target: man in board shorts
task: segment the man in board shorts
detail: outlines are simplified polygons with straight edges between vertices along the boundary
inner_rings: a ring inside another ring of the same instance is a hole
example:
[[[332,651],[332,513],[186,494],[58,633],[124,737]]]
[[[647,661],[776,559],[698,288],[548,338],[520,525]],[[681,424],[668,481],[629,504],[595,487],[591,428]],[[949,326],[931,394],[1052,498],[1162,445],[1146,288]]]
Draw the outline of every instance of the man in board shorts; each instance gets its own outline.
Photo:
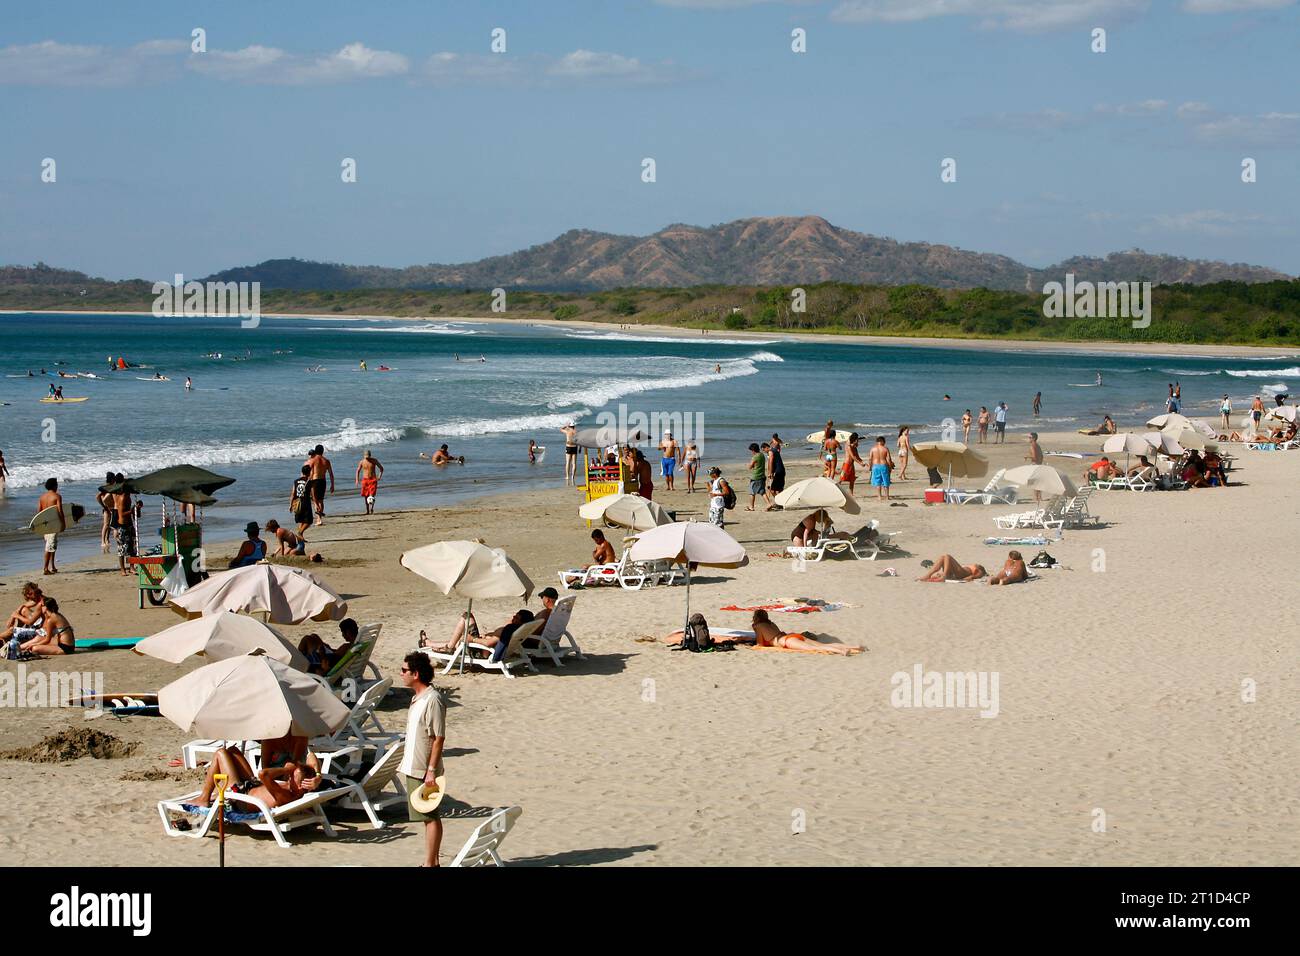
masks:
[[[325,516],[324,503],[328,476],[329,493],[334,493],[334,477],[330,461],[325,457],[323,445],[318,444],[310,453],[305,464],[310,467],[310,490],[316,516],[315,525],[321,525]]]
[[[670,431],[665,431],[663,439],[658,447],[661,452],[661,473],[665,480],[667,490],[672,491],[674,487],[675,468],[680,454],[680,449]]]
[[[868,455],[868,463],[871,467],[871,485],[877,488],[878,499],[889,500],[890,496],[889,490],[891,482],[892,459],[884,436],[878,436],[876,443]]]
[[[383,466],[372,455],[370,450],[366,450],[363,457],[357,467],[354,483],[359,483],[365,504],[365,514],[373,516],[378,483],[383,473]]]

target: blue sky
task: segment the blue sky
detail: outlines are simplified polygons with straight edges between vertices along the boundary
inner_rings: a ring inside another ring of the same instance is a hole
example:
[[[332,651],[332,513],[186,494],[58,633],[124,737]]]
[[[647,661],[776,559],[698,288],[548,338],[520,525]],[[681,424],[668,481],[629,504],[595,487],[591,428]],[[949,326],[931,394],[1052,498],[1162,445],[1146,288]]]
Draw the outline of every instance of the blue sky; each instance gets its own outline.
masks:
[[[628,0],[620,2],[338,2],[334,0],[110,4],[86,1],[24,5],[0,31],[0,263],[47,262],[113,278],[194,275],[281,256],[392,266],[471,260],[543,242],[572,227],[645,235],[673,222],[707,225],[749,216],[813,214],[861,232],[1001,253],[1033,265],[1129,248],[1260,264],[1300,274],[1300,5],[1294,0]],[[1242,158],[1258,161],[1258,182],[1241,183]],[[944,157],[957,159],[957,183],[939,181]],[[506,29],[507,53],[490,53],[491,30]],[[358,182],[341,182],[340,162],[357,159]],[[191,53],[191,30],[206,29],[207,53]],[[1105,28],[1107,53],[1090,51],[1092,28]],[[656,159],[657,182],[641,182],[642,158]],[[807,53],[791,52],[791,30],[807,31]],[[57,183],[40,182],[45,157],[57,162]]]

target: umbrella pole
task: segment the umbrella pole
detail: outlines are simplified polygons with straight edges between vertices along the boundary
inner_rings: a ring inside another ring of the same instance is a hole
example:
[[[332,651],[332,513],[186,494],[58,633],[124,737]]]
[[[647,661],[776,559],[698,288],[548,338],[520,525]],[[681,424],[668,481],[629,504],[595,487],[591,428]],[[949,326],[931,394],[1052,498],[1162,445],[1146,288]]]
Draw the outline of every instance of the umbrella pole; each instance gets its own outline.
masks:
[[[217,805],[219,836],[219,867],[224,869],[224,830],[225,796],[226,784],[228,779],[226,774],[214,774],[214,781],[218,784]]]
[[[690,563],[688,559],[686,566],[686,605],[685,620],[683,630],[683,642],[685,642],[686,636],[686,629],[689,624],[690,616],[690,590],[691,578]]]
[[[472,605],[473,601],[471,597],[468,602],[467,608],[463,616],[463,622],[461,644],[458,650],[460,656],[459,657],[458,673],[464,674],[465,660],[468,654],[468,643],[469,637],[468,633],[469,619],[472,612]]]

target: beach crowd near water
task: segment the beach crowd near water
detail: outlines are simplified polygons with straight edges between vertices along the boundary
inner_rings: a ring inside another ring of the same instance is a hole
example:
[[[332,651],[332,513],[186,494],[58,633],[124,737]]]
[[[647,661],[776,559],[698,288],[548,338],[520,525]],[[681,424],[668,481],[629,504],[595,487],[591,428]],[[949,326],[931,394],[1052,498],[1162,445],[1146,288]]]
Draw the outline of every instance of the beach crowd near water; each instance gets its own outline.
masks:
[[[125,795],[108,819],[132,839],[116,852],[146,864],[197,863],[203,841],[166,839],[210,833],[215,806],[228,796],[227,840],[239,823],[267,832],[237,849],[249,862],[294,843],[316,863],[447,863],[461,843],[575,862],[698,862],[718,852],[740,862],[1208,861],[1278,852],[1270,840],[1229,828],[1230,837],[1208,842],[1179,823],[1188,801],[1218,792],[1210,783],[1237,771],[1218,757],[1200,768],[1199,797],[1181,793],[1178,765],[1150,766],[1164,735],[1192,724],[1231,740],[1244,716],[1231,712],[1202,685],[1264,666],[1275,641],[1205,650],[1177,625],[1221,580],[1193,565],[1168,588],[1175,603],[1137,658],[1126,638],[1115,646],[1083,640],[1093,634],[1097,594],[1121,619],[1150,612],[1143,571],[1192,551],[1199,526],[1212,521],[1222,562],[1248,562],[1258,542],[1284,537],[1263,515],[1294,485],[1296,408],[1283,390],[1235,410],[1229,397],[1198,395],[1194,405],[1218,404],[1214,424],[1185,413],[1182,382],[1170,383],[1163,415],[1102,410],[1101,424],[1072,433],[1038,424],[1056,396],[1051,387],[1026,395],[1019,420],[1005,399],[962,408],[920,437],[916,425],[836,426],[866,417],[846,401],[805,438],[780,437],[785,425],[728,436],[731,458],[705,453],[703,435],[612,433],[593,445],[579,416],[513,443],[520,464],[547,471],[555,484],[424,509],[385,503],[385,462],[318,442],[248,518],[240,541],[206,541],[193,583],[152,581],[137,566],[156,556],[154,508],[132,489],[140,477],[110,470],[86,523],[97,523],[102,557],[56,567],[60,537],[74,531],[58,474],[31,496],[30,513],[55,510],[35,549],[55,585],[1,578],[4,593],[16,595],[0,636],[8,666],[53,667],[70,653],[104,671],[113,690],[137,704],[81,701],[115,714],[97,727],[137,742],[136,757],[61,765],[38,779],[22,759],[0,759],[0,780],[50,797],[112,782]],[[976,749],[971,726],[906,720],[886,690],[917,661],[1001,678],[1000,726]],[[988,819],[1010,826],[1002,809],[1015,793],[1027,833],[1060,828],[1061,794],[1079,788],[1076,768],[1088,765],[1126,806],[1138,832],[1129,840],[1064,850],[1035,836],[988,839]],[[202,671],[262,667],[256,678],[310,717],[203,734],[231,709],[215,683],[200,690]],[[8,749],[80,729],[74,710],[10,711],[0,739]],[[840,815],[847,848],[780,835],[783,807]],[[1099,665],[1137,742],[1118,759],[1128,770],[1095,767],[1116,728],[1097,702]],[[481,467],[471,438],[419,451],[411,461],[471,477]],[[206,492],[164,504],[160,533],[202,525]],[[987,762],[1004,768],[963,802],[943,793],[939,781]],[[672,818],[671,794],[700,796],[715,821],[705,834]],[[934,811],[924,824],[910,818],[901,774],[926,783]],[[1269,712],[1261,747],[1279,758],[1290,747],[1287,714]],[[1065,712],[1078,728],[1048,755],[1039,722]],[[1018,598],[972,596],[975,589],[920,589],[915,584],[984,582],[1015,587]],[[1147,702],[1169,668],[1187,678],[1175,694],[1184,711]],[[547,795],[563,785],[597,823],[576,826]],[[587,481],[614,481],[597,519],[581,519]],[[45,825],[0,806],[0,821],[37,837]],[[699,713],[731,714],[706,740],[691,735]],[[338,508],[348,471],[359,511]],[[681,527],[679,548],[642,554]],[[378,824],[402,835],[379,844],[364,836]],[[716,753],[729,753],[729,778],[712,773]],[[1227,797],[1210,797],[1229,820],[1238,813]],[[179,730],[178,694],[195,704]],[[179,657],[152,644],[205,648]],[[545,458],[545,445],[564,443],[563,458]]]

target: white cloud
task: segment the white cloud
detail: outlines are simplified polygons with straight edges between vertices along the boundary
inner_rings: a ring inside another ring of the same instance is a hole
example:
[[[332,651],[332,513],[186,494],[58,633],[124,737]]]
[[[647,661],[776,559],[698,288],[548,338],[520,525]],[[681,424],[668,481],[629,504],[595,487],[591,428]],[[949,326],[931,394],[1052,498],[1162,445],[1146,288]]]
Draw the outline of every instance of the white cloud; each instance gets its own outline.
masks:
[[[355,80],[399,76],[410,72],[410,61],[400,53],[372,49],[359,42],[353,42],[332,53],[312,56],[289,53],[279,48],[252,45],[236,51],[213,51],[192,56],[187,63],[197,73],[241,82],[298,85],[330,84]]]
[[[1161,213],[1148,216],[1138,231],[1145,233],[1167,232],[1181,234],[1190,233],[1221,238],[1254,234],[1260,225],[1270,222],[1267,217],[1257,214],[1245,214],[1212,209],[1204,209],[1178,213]]]
[[[580,49],[564,55],[546,70],[550,75],[574,78],[597,78],[606,77],[629,78],[645,78],[651,74],[637,59],[612,53],[603,53]]]
[[[175,62],[167,58],[189,49],[189,44],[178,40],[152,40],[128,48],[116,49],[94,45],[65,44],[47,40],[33,44],[0,48],[0,85],[53,86],[124,86],[165,79],[175,68]]]
[[[444,53],[434,54],[425,61],[420,72],[421,77],[436,84],[466,84],[475,83],[502,84],[615,83],[643,84],[669,81],[679,75],[671,62],[647,64],[636,58],[614,53],[578,49],[558,58],[544,55],[515,56]]]
[[[1300,145],[1300,113],[1268,112],[1254,115],[1202,114],[1193,121],[1192,131],[1194,136],[1201,141],[1244,146],[1260,146],[1267,147]]]
[[[1293,5],[1297,0],[1184,0],[1181,7],[1184,12],[1195,14],[1207,14],[1230,13],[1280,9]]]
[[[1146,11],[1150,0],[844,0],[831,11],[831,19],[842,23],[913,22],[948,16],[976,18],[981,27],[1031,32],[1101,24]]]

